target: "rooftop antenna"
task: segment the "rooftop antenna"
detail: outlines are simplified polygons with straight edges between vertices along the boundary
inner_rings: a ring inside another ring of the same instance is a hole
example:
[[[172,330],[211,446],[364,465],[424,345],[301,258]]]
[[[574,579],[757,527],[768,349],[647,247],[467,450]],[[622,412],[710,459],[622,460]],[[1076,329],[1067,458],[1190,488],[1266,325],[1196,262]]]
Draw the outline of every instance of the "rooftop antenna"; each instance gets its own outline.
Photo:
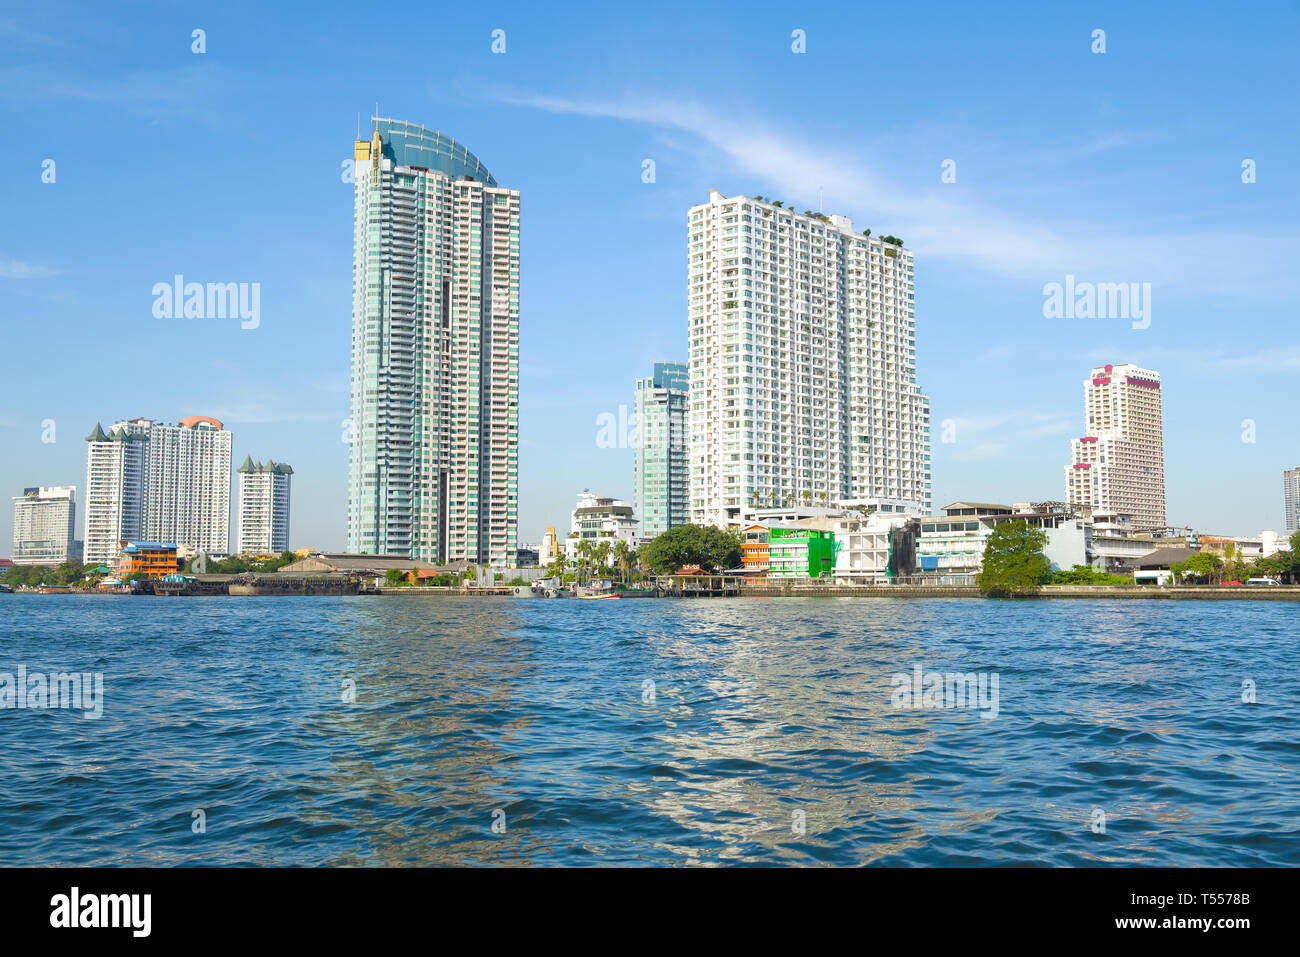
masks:
[[[357,133],[356,137],[359,141],[360,137],[361,120],[360,113],[358,110],[357,119]]]
[[[823,191],[822,187],[819,187],[819,214],[824,213],[823,206]]]

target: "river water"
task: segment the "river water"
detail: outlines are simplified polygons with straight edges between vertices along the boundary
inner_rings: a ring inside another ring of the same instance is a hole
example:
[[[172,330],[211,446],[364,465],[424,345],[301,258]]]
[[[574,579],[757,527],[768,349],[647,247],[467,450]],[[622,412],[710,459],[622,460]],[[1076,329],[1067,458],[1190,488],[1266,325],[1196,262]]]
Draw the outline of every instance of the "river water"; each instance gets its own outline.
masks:
[[[578,601],[433,597],[189,598],[0,595],[0,864],[7,865],[1107,865],[1300,865],[1300,631],[1296,604],[1251,601],[792,599]],[[66,708],[17,707],[19,668],[30,676],[55,672],[102,673],[102,698]]]

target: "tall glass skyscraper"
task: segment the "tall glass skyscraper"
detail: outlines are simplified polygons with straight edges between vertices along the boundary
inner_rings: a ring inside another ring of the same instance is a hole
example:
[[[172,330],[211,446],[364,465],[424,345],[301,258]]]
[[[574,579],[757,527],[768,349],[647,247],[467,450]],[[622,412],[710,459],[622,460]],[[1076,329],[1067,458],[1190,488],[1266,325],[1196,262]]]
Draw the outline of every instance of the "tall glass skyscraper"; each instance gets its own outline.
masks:
[[[348,549],[353,552],[400,555],[433,563],[456,561],[513,564],[516,550],[517,498],[519,291],[519,191],[501,188],[478,158],[444,134],[403,121],[373,118],[373,138],[355,143],[353,312],[349,470]]]
[[[636,442],[634,450],[634,511],[640,522],[640,536],[652,537],[688,521],[689,484],[686,415],[689,385],[689,367],[683,362],[655,362],[652,377],[637,378],[635,388]]]

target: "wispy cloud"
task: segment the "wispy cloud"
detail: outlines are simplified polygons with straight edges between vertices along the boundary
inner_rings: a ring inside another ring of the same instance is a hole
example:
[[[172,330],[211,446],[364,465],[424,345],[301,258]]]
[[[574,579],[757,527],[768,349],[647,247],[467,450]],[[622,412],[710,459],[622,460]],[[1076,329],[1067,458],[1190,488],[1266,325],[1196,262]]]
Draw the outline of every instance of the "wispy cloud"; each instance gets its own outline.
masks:
[[[1116,222],[1038,222],[995,207],[981,205],[941,191],[946,187],[908,188],[860,155],[839,150],[826,141],[804,141],[794,130],[760,120],[737,118],[737,109],[723,113],[695,102],[630,94],[619,98],[573,98],[507,90],[496,93],[497,99],[513,105],[560,114],[640,123],[687,134],[701,147],[724,159],[732,170],[795,202],[812,203],[821,188],[839,207],[873,219],[872,224],[904,237],[919,256],[934,260],[950,260],[969,267],[1035,283],[1058,281],[1066,272],[1097,281],[1138,281],[1187,290],[1187,294],[1228,293],[1258,298],[1300,295],[1300,276],[1290,267],[1300,255],[1300,232],[1281,231],[1270,234],[1199,231],[1168,233],[1143,232]],[[1122,148],[1137,140],[1117,134],[1088,141],[1083,150],[1097,153]],[[1232,268],[1223,268],[1226,251],[1231,251]]]
[[[195,57],[195,64],[171,69],[139,71],[112,75],[97,75],[45,65],[21,65],[0,67],[0,102],[31,103],[75,102],[115,107],[131,113],[155,116],[209,110],[239,84],[236,76],[230,69],[208,61],[203,57]]]
[[[934,428],[935,449],[950,447],[954,459],[967,461],[1000,458],[1013,450],[1046,439],[1070,435],[1083,426],[1079,414],[1072,412],[1025,409],[1003,411],[948,418],[937,421]]]
[[[30,264],[13,258],[0,257],[0,278],[11,279],[29,279],[50,277],[58,274],[57,270],[47,267]]]

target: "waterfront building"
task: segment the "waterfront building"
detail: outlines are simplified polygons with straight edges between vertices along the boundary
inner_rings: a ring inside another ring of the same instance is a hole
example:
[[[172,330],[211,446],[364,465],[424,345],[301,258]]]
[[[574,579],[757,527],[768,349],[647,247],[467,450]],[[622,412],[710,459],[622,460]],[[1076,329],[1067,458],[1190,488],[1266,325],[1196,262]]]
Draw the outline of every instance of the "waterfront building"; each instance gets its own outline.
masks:
[[[754,578],[766,578],[770,568],[770,527],[765,524],[748,524],[740,530],[742,559],[741,564],[747,576]]]
[[[625,541],[630,549],[638,545],[638,523],[635,517],[633,507],[629,502],[584,491],[579,497],[572,513],[570,531],[565,544],[567,557],[571,560],[579,557],[579,547],[583,541],[595,546],[603,542],[609,543],[611,551],[617,541]]]
[[[500,187],[483,163],[456,141],[434,130],[398,120],[374,118],[372,138],[355,143],[351,403],[349,440],[348,547],[351,552],[397,554],[432,563],[487,562],[503,567],[515,561],[517,544],[519,277],[519,191]]]
[[[22,496],[13,499],[13,534],[12,557],[15,564],[56,566],[66,561],[82,559],[80,543],[76,539],[76,486],[26,487]]]
[[[144,500],[145,451],[147,441],[147,419],[117,423],[106,433],[98,422],[87,438],[87,472],[84,507],[84,562],[89,563],[109,563],[117,560],[121,540],[140,538],[143,530]]]
[[[1095,513],[1090,521],[1091,535],[1089,542],[1089,564],[1099,570],[1112,573],[1123,573],[1131,567],[1133,562],[1158,548],[1183,546],[1196,543],[1196,536],[1189,530],[1179,535],[1172,530],[1160,530],[1156,533],[1150,532],[1136,532],[1125,523],[1116,523],[1111,516]]]
[[[691,522],[724,526],[743,520],[744,509],[796,503],[826,507],[883,496],[911,503],[912,512],[931,509],[929,401],[916,384],[913,256],[899,243],[856,233],[849,217],[797,213],[776,204],[743,196],[726,197],[714,189],[708,202],[691,208],[688,214],[689,393],[688,410]]]
[[[1012,506],[990,503],[957,502],[943,508],[944,515],[921,517],[915,548],[916,572],[922,583],[944,585],[973,585],[982,565],[983,554],[989,537],[999,525],[1018,520],[1045,531],[1047,540],[1044,550],[1052,571],[1069,570],[1075,566],[1089,564],[1093,529],[1077,508],[1061,502],[1019,503]]]
[[[1283,471],[1284,487],[1284,498],[1285,530],[1289,533],[1300,530],[1300,466],[1293,469],[1288,469]]]
[[[769,568],[768,577],[771,581],[820,579],[832,575],[835,563],[835,539],[833,533],[825,530],[805,528],[771,528],[769,534]]]
[[[238,469],[239,491],[237,529],[237,548],[240,553],[281,554],[289,549],[290,502],[292,467],[285,463],[279,463],[269,460],[265,463],[255,463],[247,456]]]
[[[836,584],[853,585],[884,585],[912,572],[915,564],[915,542],[920,520],[903,512],[884,514],[849,509],[795,520],[783,526],[788,529],[818,530],[830,533],[833,538],[833,579]]]
[[[121,541],[116,559],[116,571],[119,576],[126,576],[132,574],[141,574],[150,578],[155,578],[180,571],[184,564],[179,560],[177,546],[172,543],[133,541]]]
[[[1065,468],[1065,498],[1070,503],[1129,516],[1134,530],[1147,531],[1164,528],[1166,523],[1161,381],[1159,373],[1126,363],[1096,367],[1084,384],[1087,434],[1072,441],[1072,463]]]
[[[849,515],[830,520],[836,543],[835,583],[847,585],[882,585],[892,583],[898,576],[908,574],[915,565],[915,545],[919,524],[917,520],[905,515],[876,513],[869,516]]]
[[[634,510],[640,520],[642,537],[652,538],[689,520],[689,484],[686,412],[689,387],[689,367],[683,362],[654,362],[652,376],[637,379],[635,387]]]
[[[1126,570],[1132,573],[1135,584],[1164,586],[1174,583],[1173,565],[1185,561],[1200,551],[1196,548],[1176,545],[1158,548],[1134,560],[1126,565]]]

